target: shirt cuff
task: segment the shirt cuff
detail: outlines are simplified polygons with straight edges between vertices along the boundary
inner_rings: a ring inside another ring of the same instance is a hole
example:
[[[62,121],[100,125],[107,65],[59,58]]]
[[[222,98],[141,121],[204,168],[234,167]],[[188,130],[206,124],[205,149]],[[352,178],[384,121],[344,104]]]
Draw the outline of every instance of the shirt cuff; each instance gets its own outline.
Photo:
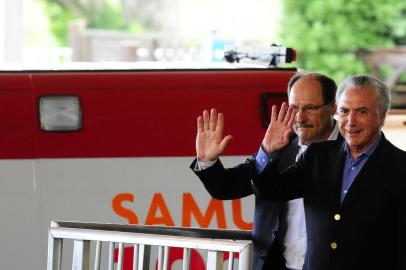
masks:
[[[200,161],[197,157],[197,162],[196,162],[194,170],[197,171],[205,170],[206,169],[214,165],[217,161],[217,159],[216,159],[213,161],[206,162]]]
[[[277,158],[279,154],[279,152],[278,151],[268,154],[263,150],[262,146],[261,146],[256,156],[255,167],[255,169],[258,174],[262,172],[265,168],[269,162],[271,162]]]

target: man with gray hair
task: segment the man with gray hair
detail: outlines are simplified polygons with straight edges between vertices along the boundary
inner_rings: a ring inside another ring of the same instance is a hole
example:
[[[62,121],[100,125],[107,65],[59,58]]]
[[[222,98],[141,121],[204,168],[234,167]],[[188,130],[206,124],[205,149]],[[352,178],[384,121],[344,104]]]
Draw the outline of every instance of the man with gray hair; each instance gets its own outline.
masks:
[[[406,153],[391,144],[381,131],[390,103],[390,96],[388,87],[378,79],[365,75],[347,77],[338,88],[336,97],[338,110],[338,127],[345,141],[332,141],[313,143],[294,165],[284,172],[279,172],[277,168],[279,151],[287,145],[288,139],[287,135],[293,125],[296,109],[283,104],[278,114],[277,108],[273,107],[268,135],[272,139],[269,154],[273,156],[272,161],[262,172],[254,176],[255,192],[260,198],[275,201],[283,201],[302,197],[304,201],[307,233],[307,252],[303,269],[310,270],[406,270],[406,165]]]

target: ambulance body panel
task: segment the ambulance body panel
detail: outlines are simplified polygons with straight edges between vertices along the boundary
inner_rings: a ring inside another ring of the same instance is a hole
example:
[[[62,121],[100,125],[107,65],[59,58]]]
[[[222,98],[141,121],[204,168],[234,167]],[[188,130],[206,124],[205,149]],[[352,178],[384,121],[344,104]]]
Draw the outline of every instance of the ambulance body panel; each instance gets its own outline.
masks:
[[[0,256],[3,269],[46,269],[47,229],[52,220],[66,220],[87,222],[120,223],[251,230],[254,205],[252,196],[236,201],[217,201],[211,198],[189,167],[195,155],[196,118],[205,109],[215,108],[225,114],[225,133],[234,136],[222,159],[226,166],[232,166],[242,162],[257,151],[262,139],[271,106],[285,100],[287,84],[296,69],[265,69],[261,68],[230,69],[123,70],[49,70],[33,71],[25,70],[0,72],[0,177],[2,185],[0,192],[1,217],[0,236],[3,246]],[[77,97],[80,105],[81,127],[75,131],[46,131],[42,129],[39,106],[41,98],[50,96],[67,97]]]

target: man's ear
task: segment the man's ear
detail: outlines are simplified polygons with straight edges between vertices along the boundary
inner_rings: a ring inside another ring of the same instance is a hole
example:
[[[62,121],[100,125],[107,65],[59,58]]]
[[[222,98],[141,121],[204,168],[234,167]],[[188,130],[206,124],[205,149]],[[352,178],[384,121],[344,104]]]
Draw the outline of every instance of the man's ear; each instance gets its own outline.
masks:
[[[331,107],[331,112],[330,112],[332,116],[334,116],[336,112],[337,108],[337,106],[335,102],[334,102],[332,106]]]
[[[380,117],[379,115],[380,121],[380,126],[382,127],[384,124],[387,114],[387,112],[384,112],[380,113]]]

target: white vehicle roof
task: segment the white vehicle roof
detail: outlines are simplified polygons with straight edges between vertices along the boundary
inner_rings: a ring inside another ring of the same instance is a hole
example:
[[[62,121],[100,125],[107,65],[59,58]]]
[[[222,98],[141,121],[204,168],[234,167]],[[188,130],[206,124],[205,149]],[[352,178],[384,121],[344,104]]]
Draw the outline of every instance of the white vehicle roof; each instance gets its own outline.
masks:
[[[11,63],[6,63],[0,64],[0,71],[44,71],[55,70],[59,71],[86,70],[92,71],[105,70],[164,70],[206,69],[245,69],[249,68],[260,69],[269,69],[268,65],[251,63],[243,62],[245,63],[211,62],[155,62],[149,61],[151,62],[82,62],[62,63],[33,64]]]

